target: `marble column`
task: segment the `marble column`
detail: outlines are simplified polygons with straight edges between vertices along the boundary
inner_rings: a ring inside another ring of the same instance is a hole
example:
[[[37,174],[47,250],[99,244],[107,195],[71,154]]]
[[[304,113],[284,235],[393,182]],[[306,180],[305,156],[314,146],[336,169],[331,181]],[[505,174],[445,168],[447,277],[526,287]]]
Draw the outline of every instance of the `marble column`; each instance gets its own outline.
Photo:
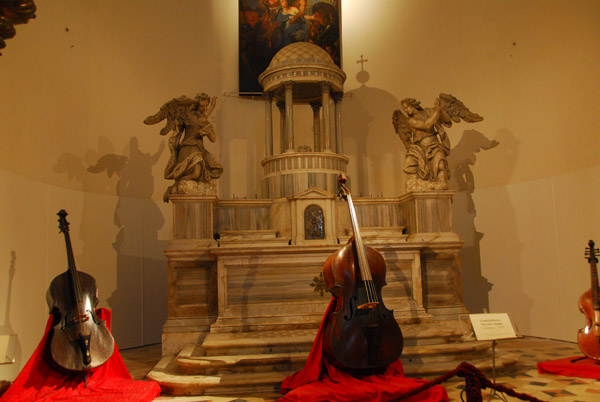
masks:
[[[343,154],[343,149],[342,145],[343,139],[342,140],[341,113],[341,103],[343,96],[343,92],[334,92],[332,95],[334,101],[335,125],[335,141],[336,145],[335,152],[338,154]]]
[[[320,114],[321,102],[311,102],[310,105],[313,111],[313,120],[314,142],[314,146],[313,150],[316,152],[321,152],[321,141],[320,118]]]
[[[273,135],[272,112],[272,102],[273,94],[270,92],[264,92],[263,97],[265,101],[265,153],[267,158],[273,156]]]
[[[288,81],[283,83],[285,90],[285,120],[286,124],[287,146],[288,144],[286,152],[294,152],[294,132],[293,109],[293,82]]]
[[[279,110],[280,114],[280,153],[284,153],[287,148],[287,142],[285,116],[285,102],[283,101],[278,101],[276,104]]]
[[[323,132],[325,141],[324,148],[323,152],[332,152],[331,147],[330,119],[329,110],[330,93],[332,84],[328,82],[321,82],[322,100],[322,120]]]

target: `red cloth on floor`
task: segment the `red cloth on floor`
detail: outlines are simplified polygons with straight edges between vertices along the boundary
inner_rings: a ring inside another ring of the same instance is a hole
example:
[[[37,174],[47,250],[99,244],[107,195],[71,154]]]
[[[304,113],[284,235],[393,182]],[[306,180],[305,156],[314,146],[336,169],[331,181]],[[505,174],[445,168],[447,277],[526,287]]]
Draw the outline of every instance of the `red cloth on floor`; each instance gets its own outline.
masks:
[[[57,371],[53,368],[48,360],[46,346],[49,332],[52,327],[52,315],[50,315],[44,335],[38,346],[29,360],[13,383],[2,397],[0,397],[0,402],[47,402],[51,401],[122,402],[145,402],[154,400],[161,392],[160,387],[157,382],[133,380],[128,372],[115,343],[114,352],[108,361],[95,369],[88,376],[86,389],[82,377],[78,375],[67,375]],[[110,329],[110,311],[105,309],[97,309],[98,317],[107,321],[107,325]]]
[[[400,359],[390,365],[383,374],[373,375],[357,378],[333,366],[322,355],[322,339],[326,318],[333,305],[332,299],[325,314],[308,358],[304,368],[284,380],[281,386],[281,390],[284,395],[277,402],[384,402],[397,401],[399,397],[428,381],[417,379],[411,379],[404,377],[404,372]],[[449,400],[446,391],[441,385],[436,385],[423,392],[403,400],[413,402],[445,402]]]
[[[600,379],[600,362],[589,358],[582,358],[582,356],[571,357],[537,363],[538,372],[544,374],[544,373],[575,377],[579,377],[596,379]]]

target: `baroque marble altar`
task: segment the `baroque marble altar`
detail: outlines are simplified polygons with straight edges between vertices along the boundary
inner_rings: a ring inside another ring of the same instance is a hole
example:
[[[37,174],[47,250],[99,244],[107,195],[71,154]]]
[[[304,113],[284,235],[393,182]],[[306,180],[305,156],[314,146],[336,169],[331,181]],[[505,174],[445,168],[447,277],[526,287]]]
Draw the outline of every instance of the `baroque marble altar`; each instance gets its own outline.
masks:
[[[169,316],[163,331],[163,354],[177,354],[189,342],[201,343],[209,332],[238,332],[258,330],[313,328],[319,323],[330,297],[320,295],[311,284],[320,273],[326,258],[349,240],[351,231],[347,205],[328,192],[312,187],[284,199],[219,200],[214,197],[172,196],[174,215],[174,237],[166,250],[169,261]],[[459,251],[463,243],[451,229],[451,191],[432,193],[410,194],[396,198],[355,198],[354,202],[364,239],[383,254],[387,265],[387,285],[383,289],[384,300],[400,322],[408,324],[436,320],[452,325],[458,314],[467,313],[462,303]],[[321,223],[306,218],[306,211],[315,208],[322,217]],[[437,219],[443,214],[447,219]]]
[[[214,194],[169,194],[173,209],[173,237],[165,251],[168,258],[168,318],[163,328],[162,359],[148,376],[160,383],[164,392],[181,395],[275,395],[283,379],[303,366],[330,298],[328,293],[323,294],[319,277],[326,259],[350,239],[351,226],[347,203],[337,198],[337,176],[346,173],[347,160],[342,151],[341,115],[342,87],[345,75],[321,48],[309,43],[295,43],[282,49],[260,77],[264,90],[265,118],[265,158],[261,161],[264,171],[261,199],[222,200]],[[484,369],[491,366],[490,342],[465,342],[458,317],[468,313],[463,303],[459,252],[463,244],[452,227],[452,190],[408,192],[400,197],[381,198],[353,197],[363,241],[381,252],[387,264],[387,284],[383,289],[383,299],[401,326],[406,344],[402,357],[407,375],[420,377],[453,369],[460,361],[467,360]],[[313,144],[298,146],[294,141],[293,104],[310,106],[313,111]],[[274,151],[272,113],[274,103],[280,111],[280,150]],[[512,358],[497,356],[496,365],[510,364]]]

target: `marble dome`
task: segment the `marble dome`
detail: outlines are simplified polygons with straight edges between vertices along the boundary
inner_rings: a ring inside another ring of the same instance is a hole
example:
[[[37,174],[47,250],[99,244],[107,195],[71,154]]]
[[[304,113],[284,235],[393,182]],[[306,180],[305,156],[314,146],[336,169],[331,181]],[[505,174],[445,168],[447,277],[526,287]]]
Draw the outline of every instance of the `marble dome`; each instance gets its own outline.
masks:
[[[296,42],[285,47],[276,53],[268,67],[259,77],[259,81],[265,92],[273,92],[276,96],[281,95],[283,83],[290,81],[294,83],[294,101],[309,101],[319,97],[321,93],[320,84],[323,82],[330,83],[333,91],[342,91],[346,75],[333,61],[324,49],[314,44],[307,42]]]

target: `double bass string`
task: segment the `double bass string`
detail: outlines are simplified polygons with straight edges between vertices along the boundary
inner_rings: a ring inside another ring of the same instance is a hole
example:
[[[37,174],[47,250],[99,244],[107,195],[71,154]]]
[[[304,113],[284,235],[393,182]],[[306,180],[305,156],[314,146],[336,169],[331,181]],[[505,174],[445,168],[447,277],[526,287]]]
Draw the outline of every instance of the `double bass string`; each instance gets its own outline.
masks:
[[[64,235],[67,251],[67,255],[69,271],[72,278],[72,285],[76,303],[77,311],[77,316],[72,318],[71,323],[77,325],[78,335],[86,335],[86,331],[84,331],[81,321],[87,318],[85,309],[82,311],[81,305],[83,301],[82,295],[82,291],[78,275],[75,269],[75,261],[71,245],[69,229],[69,224],[66,220],[66,212],[61,211],[57,214],[62,218],[58,221],[61,223],[61,231]]]
[[[359,262],[359,267],[367,295],[368,303],[368,307],[372,307],[374,304],[379,303],[377,295],[370,271],[367,259],[365,255],[363,242],[359,231],[357,218],[352,198],[346,188],[342,185],[349,207],[355,240],[355,245],[357,250]]]

